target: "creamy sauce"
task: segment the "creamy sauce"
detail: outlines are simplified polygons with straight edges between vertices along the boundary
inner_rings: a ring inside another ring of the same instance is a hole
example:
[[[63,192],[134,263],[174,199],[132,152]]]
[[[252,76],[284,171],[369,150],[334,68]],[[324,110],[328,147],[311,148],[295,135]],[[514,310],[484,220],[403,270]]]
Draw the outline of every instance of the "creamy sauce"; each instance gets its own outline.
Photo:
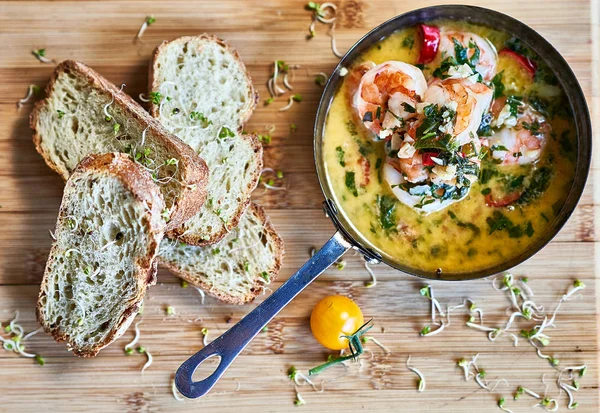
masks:
[[[549,186],[538,198],[524,205],[498,208],[487,206],[484,193],[519,183],[519,176],[531,177],[532,166],[514,166],[494,165],[490,160],[482,162],[483,177],[473,185],[467,198],[442,210],[426,216],[397,201],[387,183],[382,178],[382,164],[385,158],[383,141],[374,142],[357,117],[349,99],[347,78],[342,84],[331,105],[326,124],[323,150],[328,182],[344,215],[376,250],[390,260],[412,268],[433,272],[441,268],[441,278],[447,273],[464,273],[484,269],[513,258],[521,253],[548,230],[560,209],[572,183],[574,168],[575,138],[572,125],[567,117],[555,117],[549,120],[553,131],[552,138],[547,140],[541,159],[535,165],[534,169],[549,167],[553,171]],[[372,47],[356,63],[371,61],[378,64],[392,59],[416,64],[419,53],[418,37],[415,29],[409,28],[395,33]],[[529,81],[512,59],[499,55],[497,72],[503,71],[503,81],[506,92],[523,96],[532,93],[556,93],[556,87]],[[487,28],[450,22],[438,22],[437,24],[470,31],[488,39],[500,50],[509,36]],[[498,212],[512,223],[506,228],[492,231],[492,223],[498,223]],[[359,161],[364,156],[370,163],[370,181],[365,187],[364,165]],[[348,172],[354,172],[356,192],[349,190],[347,184]],[[394,208],[387,216],[382,216],[390,205]]]

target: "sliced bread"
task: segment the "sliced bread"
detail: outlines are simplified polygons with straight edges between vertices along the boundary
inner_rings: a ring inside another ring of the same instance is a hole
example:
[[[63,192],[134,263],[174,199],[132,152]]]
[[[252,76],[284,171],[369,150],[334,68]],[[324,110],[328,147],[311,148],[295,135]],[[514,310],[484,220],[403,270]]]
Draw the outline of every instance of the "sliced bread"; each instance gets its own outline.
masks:
[[[43,157],[48,165],[66,180],[80,161],[91,153],[126,152],[152,174],[152,179],[158,184],[165,199],[166,209],[164,213],[168,218],[167,228],[176,228],[197,212],[205,199],[208,171],[206,164],[190,147],[169,132],[132,99],[116,86],[82,63],[74,61],[64,61],[55,69],[46,91],[47,98],[37,104],[31,116],[31,126],[34,131],[34,142],[37,150]]]
[[[91,155],[83,159],[67,181],[56,225],[55,238],[47,262],[37,304],[38,322],[58,341],[66,341],[69,349],[79,356],[92,357],[124,333],[137,313],[148,285],[155,283],[156,269],[156,255],[166,226],[160,214],[165,206],[160,190],[151,178],[150,174],[124,154],[110,153],[102,155]]]
[[[283,243],[264,211],[258,204],[251,203],[237,227],[222,240],[214,245],[201,247],[188,245],[179,241],[164,238],[160,246],[159,261],[176,275],[190,283],[201,288],[214,297],[233,304],[242,304],[252,301],[264,288],[276,278],[279,272],[284,254]]]
[[[178,227],[170,230],[167,235],[198,246],[216,243],[235,227],[250,201],[250,194],[256,187],[262,167],[262,146],[255,135],[242,133],[242,127],[254,110],[258,97],[247,71],[236,50],[215,36],[205,34],[200,36],[179,38],[170,42],[164,42],[156,49],[150,69],[150,89],[153,96],[150,111],[166,128],[192,147],[209,164],[208,200],[194,217]]]

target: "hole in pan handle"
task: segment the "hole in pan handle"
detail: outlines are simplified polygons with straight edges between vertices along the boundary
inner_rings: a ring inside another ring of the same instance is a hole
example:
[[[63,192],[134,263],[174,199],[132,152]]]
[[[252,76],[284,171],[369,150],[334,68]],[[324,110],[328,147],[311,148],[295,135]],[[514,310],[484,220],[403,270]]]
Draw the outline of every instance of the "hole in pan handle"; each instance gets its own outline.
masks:
[[[235,359],[259,332],[292,300],[315,279],[353,246],[341,233],[336,232],[321,249],[278,289],[270,296],[229,330],[184,362],[176,372],[175,381],[176,386],[180,393],[188,398],[198,398],[208,393]],[[193,377],[194,372],[204,361],[213,356],[220,356],[221,360],[214,372],[204,379],[194,382]]]

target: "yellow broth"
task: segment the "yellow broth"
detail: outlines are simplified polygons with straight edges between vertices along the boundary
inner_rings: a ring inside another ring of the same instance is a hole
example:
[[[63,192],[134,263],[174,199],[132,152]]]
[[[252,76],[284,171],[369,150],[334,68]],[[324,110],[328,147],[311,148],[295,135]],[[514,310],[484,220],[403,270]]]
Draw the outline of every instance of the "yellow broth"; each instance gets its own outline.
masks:
[[[531,167],[511,166],[496,166],[484,160],[481,169],[493,168],[501,173],[488,181],[475,183],[465,199],[431,215],[424,215],[398,201],[383,178],[380,166],[385,160],[384,141],[376,142],[364,130],[350,103],[347,82],[344,81],[334,97],[326,123],[323,144],[323,151],[328,183],[342,212],[364,238],[384,257],[408,267],[431,272],[441,269],[441,278],[448,273],[466,273],[491,267],[515,257],[542,236],[550,227],[572,184],[574,165],[575,136],[569,116],[549,119],[553,131],[552,138],[547,138],[542,157],[535,165],[536,170],[549,165],[554,171],[549,186],[538,199],[524,206],[497,208],[487,206],[482,190],[510,185],[510,179],[530,173]],[[419,53],[418,37],[413,27],[395,33],[372,47],[354,63],[372,61],[378,64],[392,59],[416,64]],[[523,69],[510,58],[500,55],[498,62],[498,72],[502,71],[506,90],[512,94],[526,95],[535,91],[556,88],[530,81],[521,73]],[[500,51],[509,35],[488,28],[451,22],[439,22],[431,24],[451,26],[487,37]],[[396,203],[392,218],[396,227],[391,231],[383,229],[377,198],[383,196],[391,197]],[[494,220],[494,211],[498,211],[514,225],[529,233],[514,237],[505,229],[491,232],[490,220]],[[369,160],[371,180],[364,188],[358,184],[364,178],[363,167],[359,162],[362,153]],[[357,197],[346,187],[346,171],[355,172]]]

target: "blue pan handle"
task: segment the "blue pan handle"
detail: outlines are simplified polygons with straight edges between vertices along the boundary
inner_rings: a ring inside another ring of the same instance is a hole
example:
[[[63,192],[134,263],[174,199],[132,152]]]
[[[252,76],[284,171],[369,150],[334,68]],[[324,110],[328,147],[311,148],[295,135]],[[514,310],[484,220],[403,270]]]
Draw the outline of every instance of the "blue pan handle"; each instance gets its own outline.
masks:
[[[289,303],[315,279],[353,246],[338,232],[306,263],[278,289],[270,296],[229,330],[192,356],[180,366],[175,375],[175,384],[180,393],[188,398],[198,398],[208,393],[235,359],[258,333]],[[219,364],[213,373],[205,379],[194,382],[192,377],[196,369],[207,359],[216,356],[221,356]]]

